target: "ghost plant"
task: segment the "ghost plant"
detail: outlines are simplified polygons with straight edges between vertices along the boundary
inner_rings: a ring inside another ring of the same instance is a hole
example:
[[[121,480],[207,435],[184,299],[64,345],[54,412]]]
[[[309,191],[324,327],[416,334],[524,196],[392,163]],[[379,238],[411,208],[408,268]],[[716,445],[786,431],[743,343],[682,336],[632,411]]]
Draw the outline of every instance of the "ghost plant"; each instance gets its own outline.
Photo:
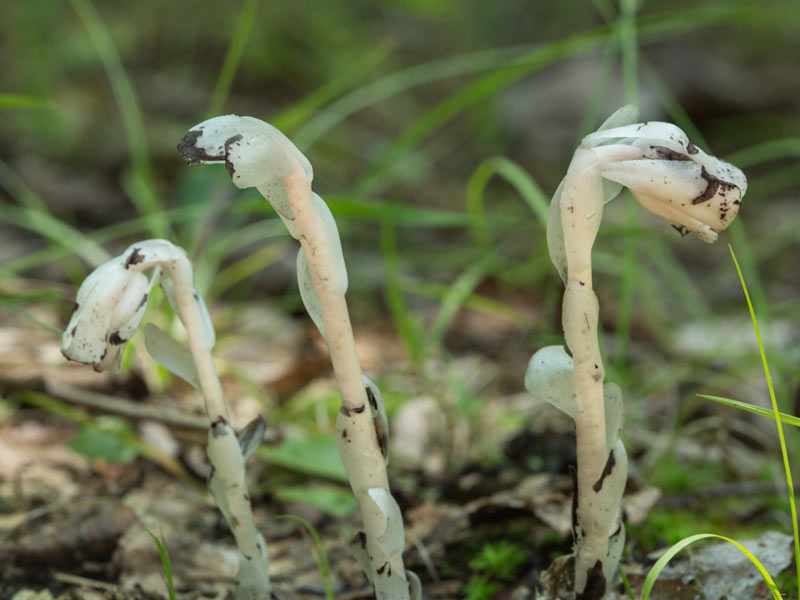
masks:
[[[233,183],[240,188],[256,187],[277,212],[291,236],[299,241],[301,246],[297,258],[297,273],[301,297],[307,311],[327,343],[341,396],[341,406],[336,425],[339,451],[353,491],[359,503],[364,529],[354,540],[353,548],[374,587],[379,600],[419,598],[419,582],[414,574],[403,568],[404,533],[400,510],[390,491],[386,468],[387,458],[385,411],[377,387],[362,375],[345,298],[348,280],[338,229],[327,204],[312,189],[313,170],[308,160],[285,135],[268,123],[254,118],[228,115],[210,119],[191,128],[178,146],[179,153],[189,164],[224,163]]]
[[[576,498],[573,528],[575,547],[575,589],[577,598],[587,600],[604,598],[616,571],[625,541],[619,508],[627,477],[627,457],[620,436],[623,419],[622,393],[614,383],[605,383],[598,338],[598,300],[593,290],[591,252],[601,221],[604,204],[627,186],[636,200],[649,210],[667,219],[681,234],[696,233],[704,242],[714,242],[719,232],[726,229],[736,215],[747,187],[745,176],[739,169],[702,151],[675,125],[659,122],[635,123],[637,110],[629,105],[616,112],[599,130],[585,137],[575,152],[566,175],[552,199],[547,226],[548,249],[565,285],[562,324],[569,355],[561,345],[542,348],[531,358],[526,375],[526,388],[575,419],[577,455]]]
[[[61,351],[68,359],[93,365],[96,370],[117,369],[125,343],[136,331],[142,321],[151,289],[159,280],[170,304],[178,315],[186,330],[188,350],[152,324],[146,327],[146,347],[155,360],[199,389],[203,396],[210,425],[207,450],[212,467],[208,485],[235,538],[239,551],[239,568],[236,593],[237,600],[268,600],[271,596],[266,542],[256,528],[245,483],[245,464],[260,442],[265,426],[260,416],[249,424],[237,438],[229,422],[228,412],[211,353],[215,340],[214,329],[204,302],[194,287],[192,265],[184,251],[167,240],[153,239],[134,244],[123,253],[100,266],[89,275],[78,290],[74,312],[62,338]],[[143,273],[152,269],[150,279]]]

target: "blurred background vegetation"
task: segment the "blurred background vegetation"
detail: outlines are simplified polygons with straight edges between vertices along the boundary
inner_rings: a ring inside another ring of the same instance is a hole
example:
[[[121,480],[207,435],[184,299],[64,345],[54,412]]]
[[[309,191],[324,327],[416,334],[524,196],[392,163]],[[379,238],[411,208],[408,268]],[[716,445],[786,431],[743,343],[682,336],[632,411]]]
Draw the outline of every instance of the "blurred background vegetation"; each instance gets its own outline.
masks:
[[[28,317],[48,329],[52,348],[70,312],[75,288],[91,268],[144,237],[167,237],[187,248],[197,266],[198,285],[215,309],[220,340],[265,335],[256,322],[234,327],[244,308],[265,300],[289,318],[305,321],[293,276],[295,247],[265,202],[251,190],[237,191],[222,168],[189,169],[174,150],[187,128],[216,113],[246,114],[272,122],[294,140],[315,166],[315,190],[328,201],[340,227],[351,279],[349,297],[356,331],[376,330],[402,345],[401,357],[372,363],[384,379],[392,412],[415,395],[429,394],[452,412],[446,464],[456,470],[471,460],[497,460],[495,441],[538,419],[508,400],[520,396],[525,365],[535,349],[559,341],[561,283],[547,256],[542,216],[580,138],[626,101],[638,104],[643,120],[674,120],[701,147],[744,168],[750,184],[738,219],[714,247],[680,235],[624,197],[609,204],[604,228],[596,245],[596,265],[608,378],[621,384],[627,400],[632,471],[671,493],[696,490],[712,482],[781,480],[773,421],[753,419],[695,397],[703,391],[768,406],[768,397],[743,298],[726,244],[734,244],[760,316],[782,411],[793,413],[800,360],[797,259],[800,224],[800,4],[786,0],[549,2],[452,0],[171,2],[140,1],[34,0],[0,5],[0,291],[2,324]],[[764,450],[762,459],[743,465],[738,450],[755,447]],[[279,425],[283,409],[266,393],[259,398]],[[778,502],[767,519],[785,519],[786,504]],[[0,368],[11,377],[24,369],[12,360]],[[59,368],[57,352],[36,369]],[[677,533],[668,519],[655,537]]]

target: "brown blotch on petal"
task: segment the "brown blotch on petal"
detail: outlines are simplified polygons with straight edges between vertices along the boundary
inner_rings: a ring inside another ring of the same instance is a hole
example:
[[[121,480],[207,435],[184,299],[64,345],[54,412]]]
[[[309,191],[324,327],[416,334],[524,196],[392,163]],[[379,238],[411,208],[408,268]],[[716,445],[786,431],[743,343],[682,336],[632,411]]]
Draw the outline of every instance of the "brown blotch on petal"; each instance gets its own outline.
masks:
[[[689,161],[692,159],[684,154],[675,151],[669,148],[661,146],[655,146],[650,146],[650,148],[655,151],[657,159],[675,161]],[[695,147],[695,153],[697,150]]]
[[[699,150],[696,145],[690,142],[687,146],[687,152],[692,155],[698,154]]]
[[[228,172],[230,177],[233,178],[235,173],[235,169],[233,165],[229,159],[230,147],[234,144],[240,141],[243,137],[240,133],[227,139],[224,145],[225,153],[225,167]]]
[[[126,269],[132,265],[140,264],[144,259],[144,255],[140,253],[140,248],[134,248],[131,253],[131,254],[126,261],[124,265]]]
[[[701,169],[701,177],[707,181],[707,186],[703,193],[692,200],[693,205],[699,204],[709,200],[715,196],[720,186],[721,181],[717,178],[709,174],[703,166]]]
[[[204,134],[202,130],[198,129],[189,131],[182,139],[177,146],[178,153],[189,165],[197,165],[203,162],[211,162],[224,160],[224,155],[214,155],[210,154],[204,149],[196,144],[198,138]]]
[[[607,461],[598,481],[593,485],[593,490],[598,493],[602,488],[604,480],[613,470],[616,460],[615,461],[613,450],[609,454]]]
[[[121,338],[118,331],[116,331],[111,334],[108,338],[108,342],[114,345],[120,345],[126,342],[127,340]]]

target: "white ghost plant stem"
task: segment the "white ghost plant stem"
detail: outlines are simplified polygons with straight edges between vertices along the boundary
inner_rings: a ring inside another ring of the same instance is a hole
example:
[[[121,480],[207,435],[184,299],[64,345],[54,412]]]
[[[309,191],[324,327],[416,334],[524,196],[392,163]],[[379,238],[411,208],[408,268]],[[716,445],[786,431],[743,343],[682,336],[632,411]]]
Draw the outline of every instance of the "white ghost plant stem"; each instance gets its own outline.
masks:
[[[234,535],[240,555],[236,600],[269,600],[271,596],[266,542],[256,528],[245,481],[245,464],[260,442],[265,426],[260,417],[249,424],[238,438],[229,424],[228,411],[213,361],[214,329],[203,300],[194,288],[192,264],[183,250],[169,241],[155,239],[133,244],[120,256],[102,265],[87,277],[78,292],[75,310],[62,340],[62,351],[67,358],[93,364],[97,370],[116,366],[124,343],[134,334],[143,317],[150,289],[159,278],[170,304],[177,313],[186,331],[189,351],[151,324],[146,329],[147,347],[156,360],[200,389],[209,419],[208,455],[213,468],[209,481],[209,488]],[[142,272],[153,269],[149,282]]]
[[[355,543],[355,550],[360,552],[360,561],[374,587],[379,600],[402,600],[418,597],[418,580],[405,570],[402,557],[404,543],[402,519],[399,508],[390,493],[383,442],[386,428],[382,403],[363,376],[357,353],[345,297],[348,281],[338,230],[329,209],[323,199],[312,191],[313,170],[306,157],[280,132],[269,124],[254,118],[228,115],[210,119],[191,128],[178,146],[179,154],[191,164],[224,163],[235,185],[241,188],[256,187],[275,209],[290,233],[302,245],[297,260],[298,281],[304,305],[326,341],[340,392],[342,405],[337,421],[338,446],[352,489],[359,502],[364,529],[363,544]]]
[[[620,504],[628,471],[625,450],[619,438],[623,414],[622,395],[617,385],[605,384],[598,337],[598,301],[593,289],[591,252],[601,221],[604,204],[626,186],[643,206],[670,221],[683,235],[693,231],[705,242],[715,242],[718,233],[728,226],[738,211],[747,183],[741,170],[701,151],[674,125],[658,122],[627,124],[636,117],[632,107],[623,107],[600,130],[587,136],[576,150],[566,176],[553,198],[548,221],[548,246],[552,260],[565,282],[562,323],[570,356],[560,347],[543,348],[532,357],[526,376],[526,387],[575,419],[578,457],[574,532],[575,544],[575,589],[580,600],[604,599],[614,576],[625,540],[620,518]]]

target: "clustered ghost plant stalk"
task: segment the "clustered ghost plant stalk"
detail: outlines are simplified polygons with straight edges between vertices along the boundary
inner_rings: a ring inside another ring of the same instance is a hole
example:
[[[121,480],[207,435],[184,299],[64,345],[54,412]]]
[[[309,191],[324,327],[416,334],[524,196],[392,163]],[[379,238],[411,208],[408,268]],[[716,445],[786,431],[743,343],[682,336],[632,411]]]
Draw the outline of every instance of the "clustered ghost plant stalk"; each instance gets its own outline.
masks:
[[[117,369],[125,343],[135,332],[142,321],[151,289],[159,279],[170,304],[182,321],[187,334],[189,350],[152,324],[146,327],[146,347],[155,360],[199,389],[203,396],[210,425],[207,450],[212,467],[208,485],[235,538],[240,554],[236,600],[269,600],[271,596],[266,542],[255,526],[245,480],[245,464],[260,442],[266,425],[260,416],[249,424],[237,438],[229,422],[228,412],[211,354],[215,339],[213,326],[202,298],[194,288],[192,266],[184,250],[166,240],[153,239],[134,244],[123,253],[100,266],[89,275],[78,290],[74,312],[62,338],[61,351],[68,359],[93,365],[96,370]],[[150,280],[143,272],[151,269]]]
[[[210,119],[191,128],[178,146],[179,154],[192,165],[203,163],[224,163],[233,183],[240,188],[255,187],[270,202],[290,233],[301,245],[297,260],[297,272],[301,297],[309,314],[327,343],[341,396],[341,409],[337,419],[337,443],[353,491],[359,503],[365,532],[354,539],[353,548],[374,587],[379,600],[402,600],[419,597],[419,582],[414,574],[405,570],[403,565],[404,531],[399,507],[390,492],[386,468],[387,457],[385,413],[377,386],[362,375],[354,340],[345,297],[348,281],[338,230],[330,210],[322,198],[312,191],[313,170],[308,160],[284,134],[266,122],[250,117],[227,115]]]
[[[598,302],[592,287],[591,251],[602,219],[603,206],[625,186],[645,208],[669,220],[682,235],[692,232],[710,244],[735,218],[747,187],[745,176],[739,169],[698,149],[677,126],[661,122],[633,123],[638,116],[635,107],[627,106],[614,113],[599,130],[585,137],[573,156],[568,172],[552,199],[547,228],[548,249],[566,287],[563,299],[562,324],[569,355],[561,345],[542,348],[532,357],[526,375],[526,388],[575,419],[577,450],[576,498],[573,527],[575,547],[575,592],[580,600],[604,599],[615,574],[624,544],[620,505],[627,477],[627,457],[620,436],[623,419],[622,393],[617,385],[605,383],[598,338]]]

